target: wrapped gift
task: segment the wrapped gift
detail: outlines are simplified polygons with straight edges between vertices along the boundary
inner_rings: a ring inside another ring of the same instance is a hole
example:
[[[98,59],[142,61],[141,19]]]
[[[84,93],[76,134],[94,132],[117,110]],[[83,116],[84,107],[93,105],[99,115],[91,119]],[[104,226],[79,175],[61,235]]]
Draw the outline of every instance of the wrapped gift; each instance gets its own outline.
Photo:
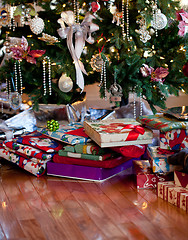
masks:
[[[181,193],[180,196],[180,208],[187,212],[188,212],[188,193]]]
[[[164,149],[175,150],[180,150],[186,148],[188,148],[188,121],[181,121],[175,118],[170,118],[162,114],[158,114],[154,115],[148,115],[140,116],[137,120],[143,124],[149,127],[160,130],[160,147]]]
[[[175,185],[174,181],[168,181],[164,182],[158,182],[157,187],[157,195],[158,197],[164,199],[162,200],[167,200],[168,198],[168,187],[170,187],[175,186]]]
[[[40,132],[35,131],[21,137],[15,138],[14,137],[13,142],[18,143],[25,145],[31,146],[41,150],[47,153],[51,153],[56,152],[63,148],[62,144],[40,133]]]
[[[0,148],[0,157],[1,157],[17,165],[21,168],[22,168],[27,171],[38,177],[43,176],[46,171],[46,161],[38,160],[33,158],[29,159],[25,158],[7,150],[1,147]]]
[[[183,193],[188,193],[188,189],[187,191],[186,189],[181,187],[173,186],[174,187],[169,187],[168,190],[168,202],[172,204],[178,206],[176,207],[180,207],[180,194]]]
[[[113,177],[114,176],[126,170],[130,173],[128,174],[132,173],[132,159],[129,160],[113,168],[103,168],[84,166],[68,164],[62,164],[58,163],[50,162],[47,163],[47,175],[59,176],[60,177],[70,178],[77,179],[95,181],[103,181]],[[127,170],[131,169],[130,170],[130,171]]]
[[[158,114],[154,115],[147,115],[139,116],[137,120],[138,121],[143,124],[152,128],[160,130],[161,132],[165,132],[170,131],[176,129],[188,129],[188,121],[181,121],[175,118],[170,118],[162,114]]]
[[[135,160],[133,161],[134,171],[136,175],[137,188],[139,189],[142,188],[156,188],[158,182],[162,182],[172,180],[173,176],[170,174],[154,174],[152,171],[151,166],[149,160]]]
[[[84,124],[85,131],[87,135],[101,147],[108,147],[123,146],[127,145],[146,144],[152,143],[153,134],[151,130],[142,127],[140,123],[133,119],[123,118],[125,119],[116,119],[97,121],[91,122],[93,121],[85,121]]]
[[[181,187],[186,188],[188,189],[188,174],[178,171],[175,171],[174,174],[174,180],[176,185]]]
[[[177,150],[181,150],[187,148],[188,148],[188,129],[175,129],[165,132],[160,132],[160,146],[162,149]]]
[[[37,131],[59,141],[65,142],[65,143],[73,145],[81,143],[81,144],[85,144],[91,140],[84,131],[82,123],[72,123],[68,124],[60,124],[59,129],[55,131],[51,131],[46,128],[38,128]]]
[[[178,169],[179,171],[180,167],[181,166],[172,165],[168,164],[167,160],[168,156],[169,156],[175,153],[173,151],[172,154],[169,153],[167,154],[160,152],[158,146],[148,146],[147,151],[148,156],[150,160],[151,166],[154,173],[160,173],[173,172]]]

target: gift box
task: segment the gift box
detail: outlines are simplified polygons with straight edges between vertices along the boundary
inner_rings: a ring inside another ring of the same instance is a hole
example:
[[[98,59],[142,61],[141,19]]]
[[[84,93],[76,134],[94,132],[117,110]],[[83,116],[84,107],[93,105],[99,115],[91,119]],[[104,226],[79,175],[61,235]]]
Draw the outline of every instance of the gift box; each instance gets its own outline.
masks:
[[[167,154],[160,152],[158,146],[148,146],[147,151],[148,157],[149,157],[153,173],[160,173],[175,172],[173,171],[178,170],[182,167],[178,166],[169,164],[168,165],[167,158],[171,155],[175,153],[173,151],[172,154]]]
[[[37,131],[48,136],[53,139],[73,145],[78,144],[85,144],[91,140],[85,133],[83,128],[83,124],[81,123],[69,123],[65,124],[60,124],[59,129],[55,131],[50,131],[46,128],[37,128]]]
[[[97,121],[91,122],[93,121],[84,121],[84,128],[87,135],[101,147],[108,147],[123,146],[127,145],[146,144],[152,143],[153,134],[151,130],[142,127],[140,123],[133,119],[123,118],[125,119],[116,119]]]
[[[147,188],[155,188],[157,187],[157,183],[160,182],[169,181],[173,179],[173,175],[169,174],[154,174],[152,171],[151,166],[149,160],[134,160],[133,162],[134,170],[136,177],[137,187],[138,189]]]
[[[158,182],[157,185],[157,195],[159,198],[163,198],[162,199],[167,201],[168,197],[168,188],[170,187],[174,187],[175,185],[174,181],[168,181],[164,182]]]
[[[129,173],[132,173],[132,159],[129,160],[113,168],[101,168],[85,166],[76,165],[68,164],[62,164],[58,163],[50,162],[47,163],[47,175],[57,176],[61,177],[77,179],[95,181],[103,181],[113,177],[114,176],[126,170],[130,169]]]
[[[187,212],[188,212],[188,193],[181,193],[180,196],[180,208]]]
[[[180,149],[188,148],[188,121],[181,121],[175,118],[170,118],[165,115],[161,114],[157,114],[155,115],[148,115],[140,116],[137,120],[141,123],[149,127],[160,130],[160,147],[164,149],[175,150],[182,150]]]
[[[143,115],[138,117],[137,120],[139,122],[143,124],[152,128],[160,130],[161,132],[165,132],[170,131],[176,129],[188,129],[188,121],[181,121],[175,118],[171,118],[166,116],[163,114],[157,114],[155,115]]]
[[[169,187],[168,190],[168,202],[172,204],[178,206],[176,207],[180,207],[180,194],[183,193],[188,193],[188,190],[184,189],[186,188],[178,187],[176,185],[172,187]]]
[[[162,149],[175,150],[181,150],[187,148],[188,148],[188,129],[175,129],[170,131],[164,132],[160,132],[160,146]]]
[[[188,189],[188,174],[178,171],[175,171],[174,174],[174,180],[176,185],[181,187],[186,188]]]

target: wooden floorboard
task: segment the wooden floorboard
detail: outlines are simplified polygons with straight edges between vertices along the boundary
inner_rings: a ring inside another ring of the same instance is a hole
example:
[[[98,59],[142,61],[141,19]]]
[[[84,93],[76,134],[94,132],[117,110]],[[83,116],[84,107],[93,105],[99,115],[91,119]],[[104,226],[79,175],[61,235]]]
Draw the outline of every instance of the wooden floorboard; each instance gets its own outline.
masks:
[[[188,239],[188,214],[182,210],[156,197],[156,190],[137,190],[135,184],[134,178],[130,175],[120,174],[106,181],[100,183],[76,180],[50,176],[46,176],[38,178],[27,172],[1,159],[2,165],[0,169],[0,197],[1,201],[0,210],[0,240],[77,240],[163,240],[174,240],[179,239],[184,240]]]

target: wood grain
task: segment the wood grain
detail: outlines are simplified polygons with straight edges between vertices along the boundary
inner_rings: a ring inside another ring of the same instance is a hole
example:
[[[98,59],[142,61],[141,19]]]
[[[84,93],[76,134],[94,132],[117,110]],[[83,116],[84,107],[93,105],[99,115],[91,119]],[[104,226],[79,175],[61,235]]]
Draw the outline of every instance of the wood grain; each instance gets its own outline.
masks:
[[[24,240],[28,239],[35,240],[110,240],[173,240],[179,239],[186,240],[188,235],[188,214],[180,209],[162,200],[157,198],[156,190],[141,190],[137,191],[134,178],[130,175],[120,174],[106,181],[100,183],[74,180],[49,176],[38,178],[25,171],[20,169],[6,161],[2,161],[2,166],[0,170],[0,197],[1,201],[0,210],[0,239],[5,240]]]

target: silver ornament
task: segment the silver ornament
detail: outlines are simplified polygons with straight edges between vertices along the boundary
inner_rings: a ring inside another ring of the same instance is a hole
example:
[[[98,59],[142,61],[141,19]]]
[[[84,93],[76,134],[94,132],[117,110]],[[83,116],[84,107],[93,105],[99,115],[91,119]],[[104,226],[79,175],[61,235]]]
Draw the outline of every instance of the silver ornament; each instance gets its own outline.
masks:
[[[153,28],[157,30],[161,30],[166,27],[167,23],[167,18],[163,13],[162,14],[160,9],[159,9],[157,9],[155,15],[154,13],[154,18],[152,22],[151,20],[151,24]]]
[[[17,92],[12,92],[10,93],[9,94],[9,101],[10,107],[14,110],[16,110],[20,108],[22,103],[22,99],[20,94]]]
[[[40,18],[36,15],[30,22],[30,28],[33,33],[37,35],[41,33],[42,33],[42,32],[44,28],[44,22],[42,18]]]
[[[71,91],[71,90],[73,87],[73,83],[72,79],[65,74],[62,74],[62,75],[59,80],[58,85],[59,89],[63,92],[67,92]]]

